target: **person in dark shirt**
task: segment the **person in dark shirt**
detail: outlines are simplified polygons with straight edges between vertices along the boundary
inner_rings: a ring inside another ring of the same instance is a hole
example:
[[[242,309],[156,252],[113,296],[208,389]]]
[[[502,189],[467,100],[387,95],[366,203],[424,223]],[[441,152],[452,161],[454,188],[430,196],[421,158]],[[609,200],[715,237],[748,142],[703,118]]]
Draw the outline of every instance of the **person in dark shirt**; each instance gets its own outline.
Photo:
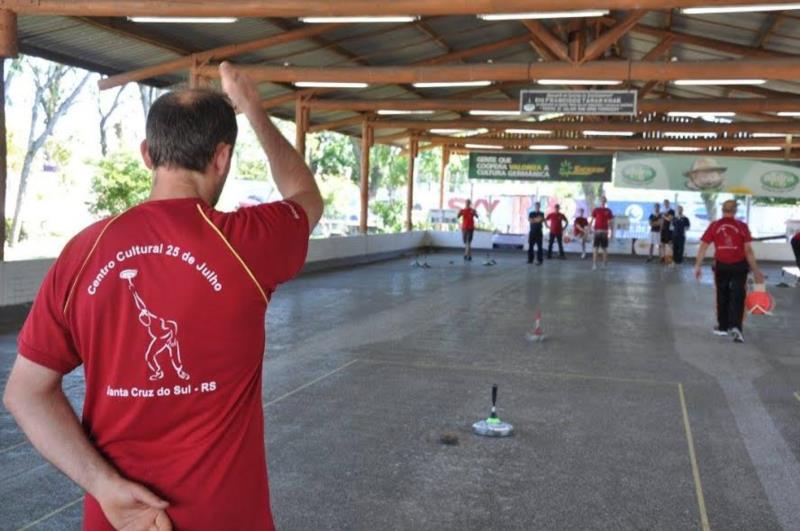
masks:
[[[682,264],[684,256],[685,249],[686,233],[691,225],[690,220],[684,214],[683,207],[678,205],[676,214],[672,222],[672,237],[674,262],[677,264]]]
[[[798,268],[800,268],[800,232],[796,232],[791,240],[791,244],[794,254]]]
[[[649,254],[647,262],[651,262],[653,260],[655,247],[660,244],[660,236],[662,217],[660,210],[660,204],[655,203],[653,213],[649,216],[650,234],[650,241]]]
[[[528,263],[533,263],[534,259],[534,246],[539,246],[536,253],[537,265],[541,265],[543,261],[543,226],[545,217],[541,209],[541,204],[536,202],[533,209],[528,216],[530,227],[528,242]]]
[[[553,213],[549,214],[546,218],[550,230],[548,249],[547,255],[548,259],[552,258],[553,241],[558,241],[559,255],[560,260],[566,258],[563,247],[563,232],[569,224],[568,220],[564,214],[560,212],[560,205],[555,205],[555,209]]]
[[[673,234],[672,233],[672,222],[675,216],[675,212],[671,207],[669,199],[665,199],[663,207],[662,220],[660,232],[660,246],[659,251],[662,262],[668,266],[673,266],[672,259],[673,254],[672,243]]]

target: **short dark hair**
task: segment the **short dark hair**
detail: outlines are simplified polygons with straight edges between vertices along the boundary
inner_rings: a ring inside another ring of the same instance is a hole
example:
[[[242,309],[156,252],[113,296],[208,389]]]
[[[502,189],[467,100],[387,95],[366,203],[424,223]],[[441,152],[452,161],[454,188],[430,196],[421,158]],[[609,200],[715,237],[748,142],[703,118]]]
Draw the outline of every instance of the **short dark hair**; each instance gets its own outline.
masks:
[[[220,143],[235,146],[238,130],[235,111],[227,97],[216,91],[205,89],[186,89],[170,92],[158,98],[153,104],[148,114],[146,126],[146,135],[148,146],[148,153],[155,167],[177,167],[195,171],[203,172],[211,161]]]

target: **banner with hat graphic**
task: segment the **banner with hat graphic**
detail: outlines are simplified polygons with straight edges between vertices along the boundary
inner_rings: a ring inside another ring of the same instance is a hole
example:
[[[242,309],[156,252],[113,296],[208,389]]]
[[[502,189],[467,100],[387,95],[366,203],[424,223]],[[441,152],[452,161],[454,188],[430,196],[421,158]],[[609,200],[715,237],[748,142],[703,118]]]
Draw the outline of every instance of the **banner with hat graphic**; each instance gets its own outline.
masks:
[[[617,156],[614,174],[614,184],[619,187],[645,189],[708,192],[719,192],[766,197],[800,198],[800,163],[777,160],[759,160],[734,157],[714,157],[706,154],[688,155],[669,155],[620,152]]]

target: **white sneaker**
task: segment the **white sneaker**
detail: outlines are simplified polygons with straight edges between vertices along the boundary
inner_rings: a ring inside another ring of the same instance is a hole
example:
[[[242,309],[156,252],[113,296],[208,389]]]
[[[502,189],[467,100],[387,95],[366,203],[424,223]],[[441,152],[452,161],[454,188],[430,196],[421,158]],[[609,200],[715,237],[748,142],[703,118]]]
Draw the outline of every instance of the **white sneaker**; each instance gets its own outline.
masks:
[[[718,327],[714,327],[711,332],[716,336],[721,336],[719,337],[728,336],[730,332],[723,330],[719,329]]]
[[[742,333],[740,329],[739,329],[735,327],[731,329],[731,334],[735,343],[745,343],[744,338]]]
[[[586,253],[582,253],[581,256],[582,261],[584,259],[586,259],[586,255],[587,257]]]
[[[593,264],[592,269],[592,271],[596,271],[597,269],[597,265],[595,264]]]

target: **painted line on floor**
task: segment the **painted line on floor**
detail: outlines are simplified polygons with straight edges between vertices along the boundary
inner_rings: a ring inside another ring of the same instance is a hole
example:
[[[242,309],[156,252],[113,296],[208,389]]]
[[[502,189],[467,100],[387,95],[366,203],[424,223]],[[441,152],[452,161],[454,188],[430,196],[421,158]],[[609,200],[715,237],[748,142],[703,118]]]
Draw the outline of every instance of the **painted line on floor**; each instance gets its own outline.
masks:
[[[25,445],[29,443],[29,441],[25,440],[24,441],[20,441],[20,442],[0,449],[0,454],[20,447]]]
[[[16,531],[21,531],[29,529],[38,524],[52,517],[77,504],[83,500],[83,494],[80,497],[56,509],[34,521],[29,523],[22,527],[21,527]]]
[[[706,509],[704,497],[700,475],[688,413],[684,391],[683,384],[679,382],[678,388],[685,432],[691,464],[697,502],[700,514],[701,529],[704,531],[710,531],[710,526]]]
[[[589,375],[577,373],[565,373],[541,371],[532,371],[504,369],[456,364],[436,364],[413,362],[402,362],[377,358],[362,358],[357,361],[364,363],[391,365],[410,368],[427,369],[462,370],[477,372],[489,372],[501,374],[508,374],[538,377],[549,377],[565,379],[572,379],[593,380],[626,383],[636,383],[650,385],[656,385],[677,386],[680,382],[607,376]]]
[[[264,404],[265,407],[272,405],[285,399],[304,389],[313,385],[343,370],[359,361],[359,359],[355,359],[331,371],[292,390]]]

